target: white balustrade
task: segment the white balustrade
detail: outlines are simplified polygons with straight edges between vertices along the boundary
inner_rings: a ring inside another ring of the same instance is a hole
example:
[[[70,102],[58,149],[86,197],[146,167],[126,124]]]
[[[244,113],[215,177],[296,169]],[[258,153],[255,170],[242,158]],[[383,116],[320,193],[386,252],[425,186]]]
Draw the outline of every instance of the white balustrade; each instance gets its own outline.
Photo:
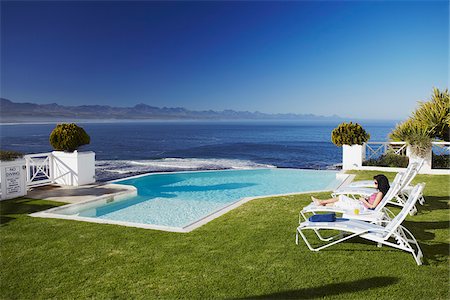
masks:
[[[366,150],[366,156],[363,160],[375,159],[388,152],[388,151],[392,151],[394,154],[401,155],[406,155],[406,148],[407,146],[405,142],[367,142],[366,144],[365,142]]]
[[[38,186],[53,183],[53,157],[52,153],[40,153],[36,154],[25,155],[24,158],[26,162],[26,182],[28,187]]]
[[[95,153],[91,151],[83,152],[73,151],[75,152],[68,152],[54,151],[47,153],[42,153],[26,155],[24,157],[26,164],[26,181],[27,187],[32,187],[55,183],[65,185],[76,186],[88,184],[95,182]]]
[[[437,155],[450,155],[450,142],[433,142],[432,144],[433,152]]]
[[[376,159],[390,151],[393,153],[398,155],[411,156],[411,155],[407,150],[407,146],[406,142],[366,142],[365,145],[365,154],[363,151],[363,161],[371,159]],[[450,142],[432,142],[432,152],[437,155],[450,155]],[[428,169],[432,170],[431,169],[431,152],[427,158],[428,164]],[[423,167],[425,172],[426,166]]]

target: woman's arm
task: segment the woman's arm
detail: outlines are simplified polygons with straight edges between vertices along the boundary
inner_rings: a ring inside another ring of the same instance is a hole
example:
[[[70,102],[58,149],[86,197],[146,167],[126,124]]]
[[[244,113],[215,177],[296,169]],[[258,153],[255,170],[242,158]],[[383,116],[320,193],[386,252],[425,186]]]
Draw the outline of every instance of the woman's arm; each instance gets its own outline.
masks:
[[[382,192],[378,192],[375,199],[374,203],[372,204],[369,203],[366,198],[360,198],[360,201],[364,203],[368,208],[374,208],[379,204],[383,197],[383,193]]]

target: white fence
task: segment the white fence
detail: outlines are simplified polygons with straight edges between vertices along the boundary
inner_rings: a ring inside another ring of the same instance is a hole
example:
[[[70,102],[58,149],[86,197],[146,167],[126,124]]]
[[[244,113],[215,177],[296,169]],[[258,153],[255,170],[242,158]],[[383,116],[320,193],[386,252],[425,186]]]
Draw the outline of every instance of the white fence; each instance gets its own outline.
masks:
[[[389,151],[399,155],[406,155],[407,144],[404,142],[366,142],[365,145],[365,157],[363,157],[363,161],[371,159],[375,159],[388,152]],[[450,142],[432,142],[432,150],[434,154],[439,155],[450,155]]]
[[[388,152],[389,151],[391,151],[396,154],[401,155],[406,155],[406,151],[407,145],[405,142],[369,142],[365,143],[365,156],[363,160],[375,159]]]
[[[26,165],[26,183],[27,187],[34,187],[53,183],[71,186],[76,186],[94,183],[95,181],[95,153],[91,151],[81,152],[76,151],[72,152],[53,151],[48,153],[42,153],[26,155],[24,157]]]
[[[27,187],[38,186],[53,183],[54,179],[53,164],[53,157],[52,153],[41,153],[37,154],[32,154],[24,156],[26,163],[26,181]]]
[[[433,153],[437,154],[438,155],[450,155],[450,142],[434,142],[432,143],[433,149]]]
[[[376,166],[365,166],[363,162],[372,159],[376,159],[389,152],[409,157],[409,161],[419,159],[410,150],[405,142],[369,142],[362,145],[360,152],[352,153],[344,148],[343,151],[343,162],[351,158],[356,162],[349,166],[343,165],[343,169],[348,170],[352,169],[359,170],[367,170],[390,171],[397,172],[399,168],[395,168]],[[425,174],[450,174],[450,169],[433,166],[433,154],[438,155],[450,155],[450,142],[432,142],[432,150],[422,158],[424,159],[424,164],[421,169],[420,173]],[[355,160],[358,156],[360,160]]]

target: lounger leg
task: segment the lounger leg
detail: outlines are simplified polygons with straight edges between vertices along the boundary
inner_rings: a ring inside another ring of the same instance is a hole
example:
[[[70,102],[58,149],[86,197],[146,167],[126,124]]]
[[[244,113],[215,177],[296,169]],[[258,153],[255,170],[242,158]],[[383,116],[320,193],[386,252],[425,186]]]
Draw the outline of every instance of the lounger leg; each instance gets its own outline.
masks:
[[[297,237],[298,239],[298,234],[300,234],[305,243],[310,250],[313,251],[317,252],[323,249],[333,245],[344,241],[360,235],[367,232],[368,231],[366,231],[355,233],[340,239],[324,245],[320,247],[316,248],[313,248],[308,241],[306,237],[303,233],[301,227],[300,229],[300,225],[297,229]]]
[[[418,265],[422,265],[423,254],[421,249],[417,241],[413,235],[409,230],[402,226],[399,227],[399,228],[407,238],[406,237],[406,242],[411,250],[412,250],[412,254]],[[411,243],[417,248],[417,252],[412,248]]]

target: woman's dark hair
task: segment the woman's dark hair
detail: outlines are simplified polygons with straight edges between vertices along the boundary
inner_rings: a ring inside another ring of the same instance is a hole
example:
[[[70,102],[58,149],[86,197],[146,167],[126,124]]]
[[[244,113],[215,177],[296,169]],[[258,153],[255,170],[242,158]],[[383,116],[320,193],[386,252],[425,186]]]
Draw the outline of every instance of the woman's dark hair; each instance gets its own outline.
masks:
[[[382,174],[381,174],[373,176],[374,180],[377,180],[378,184],[378,190],[382,192],[383,193],[383,197],[385,196],[387,192],[390,188],[389,182],[388,178],[384,175]]]

